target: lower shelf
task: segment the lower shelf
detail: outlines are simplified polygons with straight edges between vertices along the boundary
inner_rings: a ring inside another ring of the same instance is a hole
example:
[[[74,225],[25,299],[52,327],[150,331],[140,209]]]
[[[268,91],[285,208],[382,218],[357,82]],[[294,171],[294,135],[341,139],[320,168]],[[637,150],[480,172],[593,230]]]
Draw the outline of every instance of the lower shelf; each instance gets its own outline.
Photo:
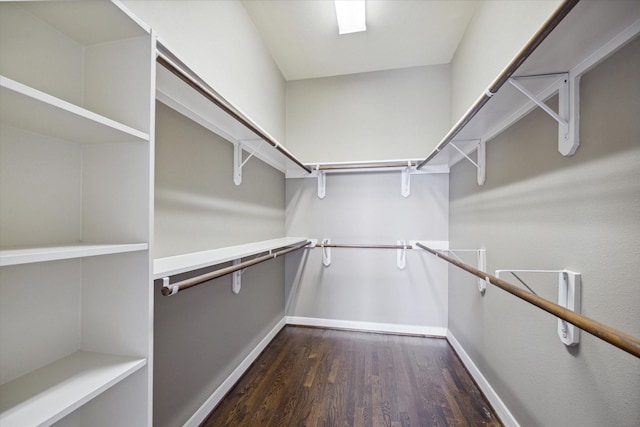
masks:
[[[146,358],[137,358],[90,352],[79,351],[5,384],[0,387],[0,426],[5,427],[16,427],[50,425],[59,420],[146,365]]]

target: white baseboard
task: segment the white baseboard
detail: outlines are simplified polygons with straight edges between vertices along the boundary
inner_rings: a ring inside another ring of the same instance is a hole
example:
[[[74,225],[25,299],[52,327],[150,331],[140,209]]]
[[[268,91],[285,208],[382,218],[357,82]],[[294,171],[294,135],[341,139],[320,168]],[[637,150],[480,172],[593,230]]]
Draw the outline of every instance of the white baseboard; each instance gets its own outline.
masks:
[[[198,427],[207,417],[241,377],[245,372],[277,334],[287,323],[284,317],[271,330],[245,358],[240,364],[225,380],[204,403],[191,417],[184,425],[184,427]]]
[[[470,357],[463,348],[450,331],[447,331],[446,337],[451,346],[452,346],[462,361],[466,368],[470,373],[485,396],[490,403],[500,419],[506,427],[520,427],[519,423],[511,413],[487,380],[482,374]]]
[[[326,319],[302,317],[286,316],[286,323],[292,325],[308,326],[330,328],[362,331],[373,332],[396,333],[404,334],[421,335],[439,337],[446,337],[447,333],[447,328],[441,327],[432,327],[408,325],[393,324],[366,322]]]

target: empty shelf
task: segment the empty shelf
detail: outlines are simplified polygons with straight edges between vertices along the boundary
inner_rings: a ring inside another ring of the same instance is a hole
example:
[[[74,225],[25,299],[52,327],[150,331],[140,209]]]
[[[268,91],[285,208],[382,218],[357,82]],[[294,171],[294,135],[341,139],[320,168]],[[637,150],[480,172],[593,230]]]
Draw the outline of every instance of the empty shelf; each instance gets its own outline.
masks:
[[[5,384],[0,389],[0,424],[4,427],[16,427],[49,425],[59,420],[145,365],[146,359],[79,351]]]

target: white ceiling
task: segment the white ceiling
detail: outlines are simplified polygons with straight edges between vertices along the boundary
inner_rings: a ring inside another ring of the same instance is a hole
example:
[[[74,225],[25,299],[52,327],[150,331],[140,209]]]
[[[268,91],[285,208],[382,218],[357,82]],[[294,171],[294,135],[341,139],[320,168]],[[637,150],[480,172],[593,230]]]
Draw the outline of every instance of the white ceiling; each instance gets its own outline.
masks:
[[[258,30],[267,48],[287,80],[294,80],[426,65],[449,63],[476,8],[476,0],[367,0],[366,5],[367,32],[339,35],[333,0],[243,0],[243,4]]]

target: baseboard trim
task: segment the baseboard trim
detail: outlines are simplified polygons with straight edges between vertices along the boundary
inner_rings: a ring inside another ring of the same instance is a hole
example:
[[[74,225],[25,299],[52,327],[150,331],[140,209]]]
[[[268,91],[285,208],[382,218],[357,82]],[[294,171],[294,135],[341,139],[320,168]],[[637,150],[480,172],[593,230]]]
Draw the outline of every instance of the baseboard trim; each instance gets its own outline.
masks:
[[[289,325],[293,325],[319,327],[349,330],[373,332],[391,333],[439,337],[446,337],[447,333],[447,328],[441,327],[432,327],[408,325],[380,323],[353,321],[303,317],[287,316],[285,321]]]
[[[282,318],[272,329],[245,358],[240,364],[225,380],[204,403],[191,417],[184,425],[184,427],[198,427],[207,417],[231,389],[266,347],[275,337],[282,328],[286,326],[286,318]]]
[[[470,373],[485,396],[490,403],[505,427],[520,427],[519,423],[511,413],[490,384],[452,333],[448,329],[446,336],[447,340],[454,349],[467,369]]]

